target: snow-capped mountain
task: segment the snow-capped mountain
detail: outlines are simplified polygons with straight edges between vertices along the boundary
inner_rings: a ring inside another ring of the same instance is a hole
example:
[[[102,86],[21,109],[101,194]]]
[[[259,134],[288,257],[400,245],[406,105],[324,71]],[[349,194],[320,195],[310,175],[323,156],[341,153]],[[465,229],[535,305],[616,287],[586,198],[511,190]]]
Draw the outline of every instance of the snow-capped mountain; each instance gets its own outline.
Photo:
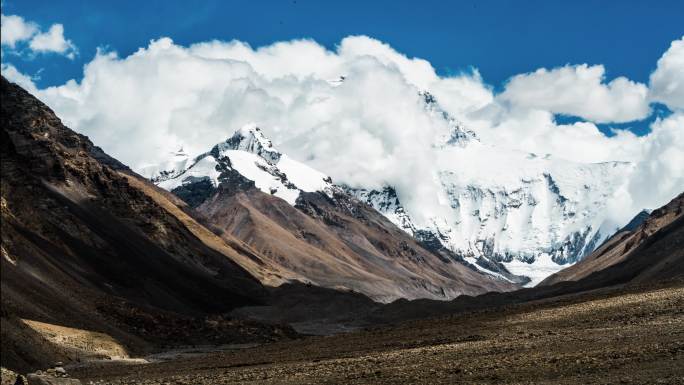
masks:
[[[491,261],[500,262],[513,274],[527,276],[535,283],[569,263],[574,263],[592,250],[615,229],[602,229],[606,213],[606,201],[630,164],[621,163],[577,164],[531,156],[471,143],[466,148],[448,149],[450,159],[459,158],[459,164],[468,164],[467,168],[454,171],[442,168],[437,173],[440,186],[440,211],[419,224],[401,203],[401,197],[394,188],[388,187],[381,190],[348,189],[352,194],[371,205],[401,228],[419,238],[432,237],[438,239],[443,245],[483,270],[500,275],[500,269],[491,267]]]
[[[540,155],[506,149],[481,143],[474,132],[468,130],[442,110],[433,96],[422,92],[428,112],[440,115],[447,121],[451,132],[437,139],[435,150],[437,160],[433,170],[438,188],[437,197],[438,207],[425,217],[425,213],[402,205],[404,198],[410,198],[411,191],[400,191],[389,185],[381,190],[367,190],[363,188],[347,188],[349,192],[374,207],[401,228],[420,239],[437,239],[441,244],[481,270],[505,277],[507,272],[530,278],[528,285],[534,285],[547,276],[580,259],[591,252],[608,236],[614,232],[615,228],[606,228],[607,202],[633,165],[623,162],[611,162],[588,164],[553,158],[550,154]]]
[[[172,159],[156,167],[149,167],[143,170],[143,174],[164,189],[182,194],[187,193],[183,188],[195,185],[193,194],[197,194],[197,185],[205,187],[205,194],[208,194],[220,184],[221,179],[234,174],[228,173],[221,175],[225,171],[234,170],[239,175],[254,183],[256,187],[262,191],[281,198],[293,206],[301,192],[329,191],[333,186],[331,179],[325,175],[279,152],[271,142],[255,124],[248,124],[239,129],[227,140],[214,146],[210,151],[190,159],[187,155],[182,156],[177,153],[173,155]]]
[[[396,218],[386,219],[383,214],[349,194],[324,174],[290,158],[276,149],[256,125],[250,124],[239,129],[227,140],[216,145],[209,151],[189,160],[184,170],[177,170],[177,162],[171,160],[156,168],[154,174],[147,176],[159,186],[172,192],[192,207],[229,243],[239,242],[252,248],[266,282],[300,281],[321,286],[361,292],[380,302],[389,302],[401,298],[427,298],[447,300],[464,294],[475,295],[490,291],[514,290],[519,287],[516,283],[483,274],[459,257],[439,250],[434,251],[394,225]],[[401,212],[397,207],[391,207],[392,212]],[[164,164],[172,168],[165,171]]]
[[[179,173],[183,172],[186,168],[191,157],[181,147],[178,151],[172,152],[170,158],[166,161],[160,164],[143,167],[140,171],[141,174],[149,178],[155,183],[164,180],[176,177]]]
[[[373,207],[396,225],[425,244],[445,248],[459,258],[481,271],[506,280],[532,285],[588,254],[616,229],[606,228],[607,202],[633,165],[622,162],[588,164],[496,147],[481,142],[477,135],[444,111],[429,92],[421,92],[426,111],[434,117],[445,120],[448,131],[437,137],[433,147],[436,155],[433,173],[437,190],[429,209],[412,200],[412,191],[388,185],[378,190],[354,186],[336,186],[328,176],[279,152],[257,126],[252,124],[243,127],[227,140],[214,146],[210,151],[190,159],[182,150],[162,165],[145,169],[145,175],[161,187],[180,195],[187,201],[200,203],[215,190],[221,180],[231,175],[253,182],[261,191],[281,198],[294,206],[301,192],[321,191],[330,196],[333,189],[342,190]],[[236,174],[222,173],[226,170],[235,170]],[[414,203],[410,206],[403,203],[410,200]]]
[[[387,186],[380,191],[376,190],[356,189],[345,186],[344,189],[347,193],[368,204],[386,217],[397,226],[410,234],[416,236],[416,229],[413,224],[410,216],[406,213],[404,208],[401,204],[393,187]]]

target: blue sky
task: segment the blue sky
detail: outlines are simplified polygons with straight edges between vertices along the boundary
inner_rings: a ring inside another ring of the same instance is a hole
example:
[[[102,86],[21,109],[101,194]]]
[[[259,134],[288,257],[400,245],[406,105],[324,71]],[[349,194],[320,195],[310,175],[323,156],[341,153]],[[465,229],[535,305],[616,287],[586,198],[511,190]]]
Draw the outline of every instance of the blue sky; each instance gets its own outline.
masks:
[[[476,66],[488,82],[497,86],[511,75],[544,67],[551,67],[572,63],[605,64],[608,78],[621,75],[644,83],[659,57],[673,41],[683,34],[684,1],[461,1],[457,2],[425,1],[418,3],[387,1],[348,1],[337,3],[305,0],[287,1],[123,1],[112,2],[73,0],[49,1],[7,0],[3,7],[4,14],[17,14],[43,25],[63,23],[68,37],[79,47],[80,55],[74,62],[55,57],[45,57],[19,64],[28,71],[46,68],[39,85],[59,84],[70,78],[79,78],[83,62],[91,59],[98,46],[107,46],[123,55],[131,53],[155,37],[170,36],[178,43],[185,44],[213,39],[238,39],[257,46],[295,38],[311,38],[331,48],[347,35],[364,34],[388,43],[400,52],[429,60],[440,73],[448,73]]]
[[[122,1],[116,2],[72,0],[50,1],[6,0],[3,4],[3,13],[19,15],[44,27],[57,23],[64,24],[65,35],[78,49],[78,55],[73,60],[57,55],[17,56],[5,53],[2,62],[10,62],[25,74],[38,75],[36,82],[39,87],[62,84],[69,79],[81,79],[83,65],[92,59],[98,47],[105,47],[125,56],[148,44],[149,40],[167,36],[182,45],[214,39],[227,40],[237,39],[256,46],[297,38],[311,38],[332,50],[344,36],[364,34],[385,42],[410,57],[420,57],[429,60],[439,74],[450,75],[477,68],[487,83],[499,91],[510,76],[543,67],[551,68],[568,64],[604,64],[607,81],[620,75],[645,84],[658,59],[673,41],[683,35],[684,1],[461,1],[457,2],[437,1],[407,2],[385,1],[350,1],[338,2],[301,0],[279,1]],[[644,121],[598,126],[608,134],[608,127],[628,128],[639,134],[648,133],[648,126],[655,116],[667,114],[666,107],[657,106],[656,113]]]

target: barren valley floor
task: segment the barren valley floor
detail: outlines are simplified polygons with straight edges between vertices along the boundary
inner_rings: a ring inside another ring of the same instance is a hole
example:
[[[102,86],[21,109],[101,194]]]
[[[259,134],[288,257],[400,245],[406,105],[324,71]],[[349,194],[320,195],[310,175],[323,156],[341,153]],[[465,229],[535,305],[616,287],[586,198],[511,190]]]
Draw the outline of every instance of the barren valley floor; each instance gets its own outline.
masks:
[[[450,317],[410,322],[396,326],[326,337],[311,337],[240,350],[153,364],[133,365],[95,365],[70,371],[85,383],[114,384],[450,384],[684,384],[684,285],[682,281],[662,287],[652,288],[609,289],[502,308],[461,314]]]

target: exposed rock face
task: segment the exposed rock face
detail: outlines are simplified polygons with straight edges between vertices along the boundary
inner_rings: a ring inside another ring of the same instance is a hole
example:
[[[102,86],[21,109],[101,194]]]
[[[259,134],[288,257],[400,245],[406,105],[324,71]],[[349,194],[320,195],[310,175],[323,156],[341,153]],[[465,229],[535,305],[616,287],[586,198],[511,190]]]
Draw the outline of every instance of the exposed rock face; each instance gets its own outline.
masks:
[[[21,318],[88,330],[96,330],[113,336],[134,351],[148,348],[147,342],[165,339],[165,343],[182,343],[184,337],[199,343],[204,336],[193,334],[193,323],[211,314],[227,312],[239,306],[261,304],[266,295],[264,288],[242,265],[259,275],[263,273],[254,261],[254,254],[245,246],[235,249],[188,216],[179,205],[186,206],[182,202],[133,173],[82,136],[65,127],[49,108],[19,87],[2,78],[1,156],[2,272],[2,364],[12,369],[28,370],[45,366],[45,361],[69,361],[64,351],[56,348],[21,322]],[[274,328],[255,325],[247,334],[238,330],[250,330],[239,323],[219,323],[224,341],[270,339]],[[150,321],[145,328],[138,328],[134,322]]]
[[[650,210],[643,210],[637,214],[630,222],[617,232],[629,231],[630,232],[636,230],[644,221],[648,219],[652,211]]]
[[[354,189],[344,185],[345,192],[363,202],[366,203],[381,213],[400,228],[410,234],[413,234],[417,239],[432,242],[437,241],[441,246],[441,242],[434,233],[418,230],[414,226],[411,219],[399,201],[396,191],[393,187],[387,186],[380,190],[376,190]],[[439,248],[438,244],[434,244],[432,248]]]
[[[328,195],[321,192],[301,192],[294,207],[283,200],[265,193],[254,187],[240,190],[233,184],[221,182],[216,194],[196,208],[210,223],[223,230],[223,234],[233,236],[244,241],[262,255],[266,264],[273,266],[285,277],[326,287],[357,291],[365,294],[376,300],[385,302],[400,298],[419,298],[450,299],[462,294],[477,294],[493,290],[510,290],[517,286],[506,281],[486,276],[466,266],[457,258],[428,251],[407,234],[400,230],[375,210],[339,190]]]
[[[190,207],[194,208],[198,206],[216,192],[216,188],[210,178],[206,177],[189,177],[186,182],[170,191],[186,202]]]
[[[652,212],[644,219],[643,212],[628,225],[605,242],[593,253],[580,262],[545,279],[541,284],[548,285],[564,281],[587,281],[603,279],[606,283],[624,281],[635,282],[652,281],[684,275],[684,192],[664,206]]]

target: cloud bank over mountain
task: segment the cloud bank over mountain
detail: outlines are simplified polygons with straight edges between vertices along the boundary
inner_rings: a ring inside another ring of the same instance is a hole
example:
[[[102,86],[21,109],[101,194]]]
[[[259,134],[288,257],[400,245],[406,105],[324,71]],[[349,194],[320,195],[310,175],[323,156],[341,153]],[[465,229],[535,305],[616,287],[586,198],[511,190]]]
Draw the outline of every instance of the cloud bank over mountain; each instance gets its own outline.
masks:
[[[26,87],[55,110],[67,125],[85,134],[111,154],[136,169],[162,161],[181,146],[192,155],[206,150],[246,123],[255,122],[286,153],[332,176],[335,181],[375,188],[387,183],[401,189],[415,189],[414,199],[436,199],[430,187],[436,182],[431,167],[436,161],[433,149],[436,137],[447,129],[443,119],[436,119],[427,113],[418,91],[430,91],[445,110],[475,132],[484,143],[581,162],[626,161],[635,163],[634,171],[614,198],[616,221],[623,221],[642,208],[659,207],[684,189],[684,78],[682,62],[684,39],[676,40],[660,59],[648,85],[620,77],[607,81],[603,65],[578,64],[512,76],[501,92],[495,92],[476,70],[455,76],[439,76],[429,61],[404,55],[383,42],[364,36],[351,36],[342,40],[333,52],[311,40],[292,40],[255,48],[239,41],[210,41],[183,47],[164,37],[124,58],[102,49],[84,69],[83,80],[38,90],[28,76],[3,63],[2,74]],[[615,130],[612,137],[601,133],[596,123],[622,123],[649,117],[652,102],[664,103],[673,113],[656,120],[648,134],[640,137],[627,130]],[[557,123],[557,114],[577,117],[581,120],[571,124]],[[454,164],[454,170],[468,165]]]

